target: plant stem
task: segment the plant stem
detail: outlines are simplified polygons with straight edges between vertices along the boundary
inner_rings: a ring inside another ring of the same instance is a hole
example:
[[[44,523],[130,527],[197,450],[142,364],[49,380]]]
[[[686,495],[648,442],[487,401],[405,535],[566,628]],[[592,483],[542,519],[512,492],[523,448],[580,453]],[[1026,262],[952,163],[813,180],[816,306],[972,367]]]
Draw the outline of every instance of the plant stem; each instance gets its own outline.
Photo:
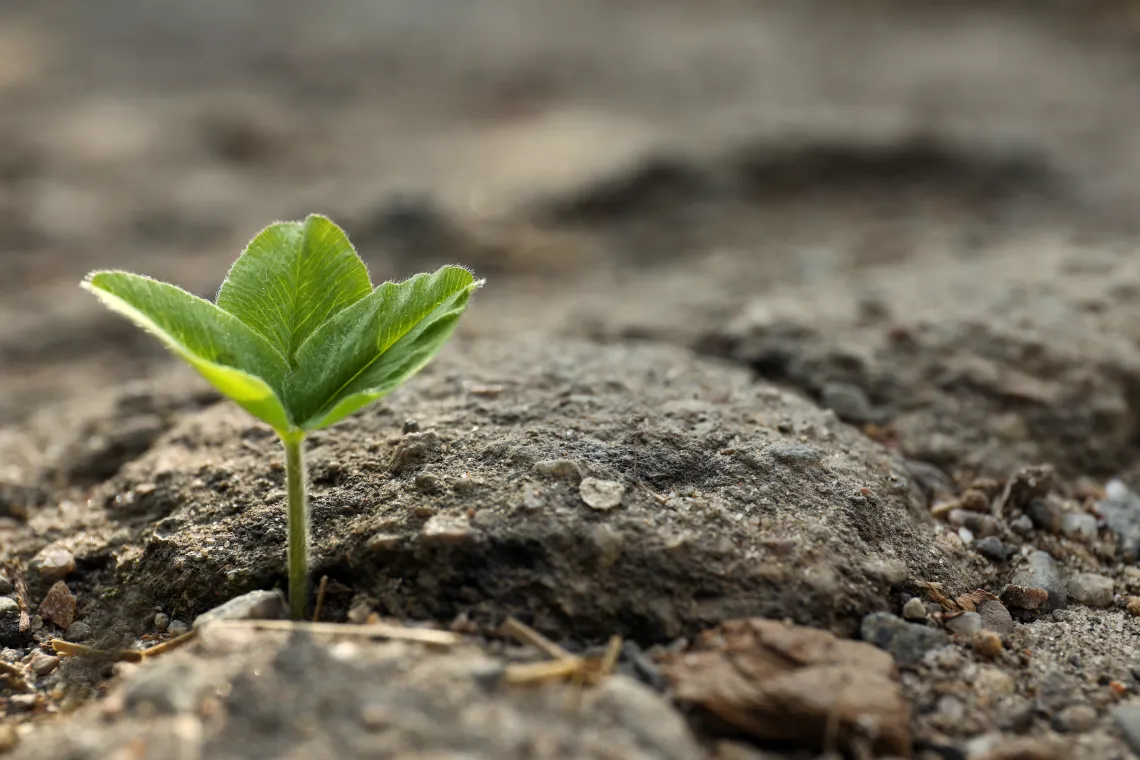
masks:
[[[292,618],[296,620],[304,619],[306,615],[308,596],[309,525],[310,520],[306,492],[306,472],[303,453],[304,435],[282,435],[282,441],[285,449],[288,503],[287,521],[288,527],[288,553],[289,599]]]

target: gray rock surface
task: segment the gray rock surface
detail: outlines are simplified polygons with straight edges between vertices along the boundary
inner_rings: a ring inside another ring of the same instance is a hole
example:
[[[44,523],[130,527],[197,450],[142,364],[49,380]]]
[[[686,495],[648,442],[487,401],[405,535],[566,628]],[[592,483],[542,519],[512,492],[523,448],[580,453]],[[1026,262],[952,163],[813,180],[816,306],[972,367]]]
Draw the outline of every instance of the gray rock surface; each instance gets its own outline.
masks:
[[[1011,580],[1011,584],[1032,588],[1042,588],[1048,592],[1048,602],[1054,608],[1060,608],[1065,606],[1068,600],[1068,592],[1060,569],[1054,559],[1045,551],[1034,551],[1026,559],[1022,566],[1013,576]]]
[[[872,613],[864,618],[861,627],[861,638],[889,652],[900,666],[914,666],[921,662],[927,652],[950,643],[950,639],[944,632],[916,623],[911,623],[888,613]]]

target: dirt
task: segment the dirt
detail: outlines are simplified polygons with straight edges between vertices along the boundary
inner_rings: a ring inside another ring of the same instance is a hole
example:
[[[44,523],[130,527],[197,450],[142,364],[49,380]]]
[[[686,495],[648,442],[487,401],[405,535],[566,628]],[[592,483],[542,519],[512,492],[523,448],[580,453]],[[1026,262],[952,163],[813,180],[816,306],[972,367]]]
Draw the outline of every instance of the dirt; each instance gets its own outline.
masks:
[[[768,618],[875,642],[895,656],[897,682],[916,758],[1125,757],[1140,750],[1139,576],[1135,564],[1140,505],[1140,269],[1137,5],[1128,2],[1027,4],[862,2],[390,3],[86,3],[6,3],[0,18],[0,486],[0,746],[14,757],[814,757],[831,746],[817,735],[777,739],[704,722],[657,669],[743,619]],[[52,656],[52,636],[108,650],[155,645],[238,594],[285,585],[283,471],[276,439],[76,286],[92,267],[130,268],[211,296],[240,247],[268,221],[324,211],[345,226],[378,281],[457,261],[488,277],[451,345],[421,375],[383,401],[311,439],[315,577],[328,576],[323,619],[358,623],[372,616],[462,631],[469,641],[445,653],[413,644],[247,632],[228,641],[216,633],[135,666]],[[576,653],[623,636],[620,674],[598,686],[490,687],[488,673],[521,654],[494,632],[513,615]],[[779,683],[756,683],[717,708],[768,726],[822,717],[771,713],[761,695],[805,688],[783,664]],[[961,631],[982,601],[1009,606],[997,640]],[[862,758],[877,747],[843,741],[836,748]],[[1003,594],[1010,583],[1043,593]]]

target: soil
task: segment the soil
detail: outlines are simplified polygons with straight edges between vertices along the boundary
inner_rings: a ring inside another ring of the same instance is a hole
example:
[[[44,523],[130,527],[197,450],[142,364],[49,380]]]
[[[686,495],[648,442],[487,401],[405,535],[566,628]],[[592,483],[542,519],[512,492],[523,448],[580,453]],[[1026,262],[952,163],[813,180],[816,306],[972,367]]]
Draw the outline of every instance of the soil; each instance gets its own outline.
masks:
[[[1140,131],[1140,9],[1134,3],[662,2],[391,1],[138,3],[43,0],[0,8],[0,575],[0,751],[15,757],[815,758],[819,757],[1128,758],[1140,748],[1140,349]],[[76,286],[87,270],[107,266],[150,274],[211,297],[241,246],[269,221],[323,211],[343,225],[378,281],[457,261],[488,278],[444,353],[404,388],[310,441],[315,578],[328,577],[321,618],[353,624],[378,618],[463,632],[465,643],[442,651],[413,643],[204,626],[193,643],[136,664],[54,656],[51,638],[128,651],[170,640],[204,612],[247,592],[284,587],[284,474],[276,438]],[[597,684],[496,685],[494,675],[524,654],[497,630],[512,615],[576,654],[624,638],[617,674]],[[866,678],[881,687],[892,741],[875,742],[867,714],[816,686]],[[863,653],[835,666],[821,632],[886,648],[895,666]],[[765,631],[737,641],[720,629]]]

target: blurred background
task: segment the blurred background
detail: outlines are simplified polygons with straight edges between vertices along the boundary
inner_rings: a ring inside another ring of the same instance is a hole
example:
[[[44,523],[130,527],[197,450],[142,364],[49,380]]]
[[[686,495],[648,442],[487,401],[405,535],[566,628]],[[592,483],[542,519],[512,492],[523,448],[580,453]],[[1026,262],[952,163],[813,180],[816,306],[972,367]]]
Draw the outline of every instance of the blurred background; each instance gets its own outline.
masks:
[[[285,0],[2,0],[0,21],[0,424],[16,422],[44,404],[150,372],[164,360],[158,345],[103,310],[76,285],[92,267],[114,267],[154,275],[210,297],[244,244],[269,222],[323,211],[346,228],[377,280],[401,278],[443,262],[464,263],[491,280],[465,324],[464,339],[530,330],[598,338],[645,337],[689,341],[724,321],[756,295],[817,288],[823,303],[830,289],[873,280],[898,267],[928,267],[933,291],[943,262],[1000,255],[1024,257],[1028,269],[1037,245],[1130,246],[1140,186],[1140,5],[1130,2],[915,2],[911,0]]]

